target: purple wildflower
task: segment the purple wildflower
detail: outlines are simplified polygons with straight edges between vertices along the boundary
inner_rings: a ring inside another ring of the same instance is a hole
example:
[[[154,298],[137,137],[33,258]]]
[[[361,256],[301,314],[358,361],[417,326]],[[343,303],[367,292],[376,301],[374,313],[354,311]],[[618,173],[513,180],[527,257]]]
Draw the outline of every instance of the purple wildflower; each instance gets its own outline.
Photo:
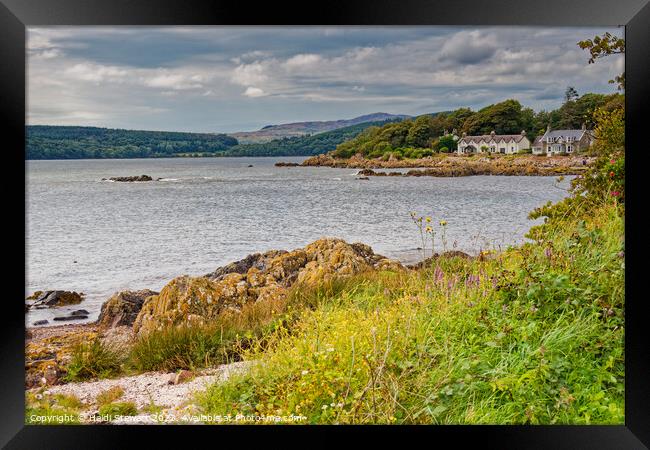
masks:
[[[550,247],[547,247],[545,250],[545,256],[549,259],[551,259],[552,255],[552,251]]]

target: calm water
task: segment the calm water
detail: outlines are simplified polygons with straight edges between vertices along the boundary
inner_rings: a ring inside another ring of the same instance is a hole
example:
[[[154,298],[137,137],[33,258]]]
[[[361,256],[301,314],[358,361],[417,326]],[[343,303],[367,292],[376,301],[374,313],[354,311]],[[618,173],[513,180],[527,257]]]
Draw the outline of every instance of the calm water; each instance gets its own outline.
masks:
[[[528,212],[549,200],[557,201],[567,193],[555,187],[555,177],[514,177],[480,176],[456,178],[412,177],[376,177],[364,182],[355,179],[356,169],[311,168],[275,168],[274,163],[279,160],[300,162],[305,158],[224,158],[180,159],[49,161],[26,161],[27,249],[26,295],[37,290],[61,289],[81,291],[88,295],[83,303],[70,309],[84,308],[91,312],[89,320],[96,319],[100,306],[113,292],[126,289],[161,289],[168,280],[183,274],[200,275],[252,253],[272,249],[294,249],[324,236],[341,237],[351,242],[360,241],[370,245],[376,252],[408,262],[417,258],[419,235],[408,213],[412,211],[447,220],[447,245],[472,254],[487,248],[498,248],[522,242],[525,232],[535,223],[527,219]],[[100,178],[140,174],[163,177],[163,181],[139,183],[102,182]],[[35,310],[26,319],[28,323],[44,318],[49,319],[66,311]]]

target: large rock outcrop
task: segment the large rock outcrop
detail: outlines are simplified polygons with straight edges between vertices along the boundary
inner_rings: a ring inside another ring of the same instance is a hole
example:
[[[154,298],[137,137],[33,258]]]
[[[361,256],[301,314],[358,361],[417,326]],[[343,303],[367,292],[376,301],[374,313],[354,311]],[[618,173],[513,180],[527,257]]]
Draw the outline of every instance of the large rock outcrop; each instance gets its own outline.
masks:
[[[137,291],[125,291],[119,292],[110,297],[102,306],[98,320],[98,324],[102,327],[112,328],[123,325],[130,326],[133,324],[145,301],[148,297],[159,294],[157,292],[146,289]]]
[[[397,262],[376,254],[369,246],[358,243],[350,244],[340,239],[325,238],[316,241],[303,248],[292,251],[274,251],[252,255],[240,261],[227,265],[204,277],[180,276],[166,285],[159,294],[148,298],[145,302],[133,325],[135,332],[140,334],[164,327],[192,323],[204,323],[227,311],[237,313],[244,305],[255,302],[272,302],[284,299],[290,286],[297,282],[308,287],[340,277],[346,277],[366,271],[379,269],[392,270],[403,270],[403,266]]]

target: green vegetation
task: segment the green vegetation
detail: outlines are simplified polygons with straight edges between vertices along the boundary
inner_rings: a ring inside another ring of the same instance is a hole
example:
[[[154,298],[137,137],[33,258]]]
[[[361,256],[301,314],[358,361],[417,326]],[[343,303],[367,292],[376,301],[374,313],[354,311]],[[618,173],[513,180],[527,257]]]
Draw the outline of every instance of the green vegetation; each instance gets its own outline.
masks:
[[[119,416],[134,416],[138,413],[136,405],[132,402],[116,402],[102,405],[99,409],[99,416],[106,416],[109,421],[113,420]]]
[[[334,149],[339,144],[355,137],[362,131],[371,126],[380,126],[392,121],[375,121],[373,122],[367,122],[313,135],[276,139],[266,143],[250,144],[240,144],[232,147],[220,154],[222,156],[310,156],[325,153]]]
[[[283,416],[300,415],[309,423],[557,424],[623,424],[624,418],[624,171],[623,110],[599,108],[594,115],[595,131],[601,142],[596,148],[599,161],[572,182],[571,195],[555,205],[550,204],[531,212],[531,218],[545,217],[545,222],[530,229],[531,242],[496,255],[483,253],[475,259],[433,257],[430,265],[417,271],[367,273],[311,291],[294,290],[293,297],[302,307],[261,339],[253,340],[241,356],[258,362],[250,371],[213,386],[196,398],[203,412],[219,415]],[[445,248],[445,222],[415,216],[424,249]]]
[[[119,386],[115,386],[101,393],[96,397],[96,402],[99,406],[107,404],[115,401],[120,398],[124,395],[124,390]]]
[[[520,134],[522,130],[527,131],[527,137],[532,143],[537,136],[542,135],[549,124],[554,129],[580,129],[583,123],[592,128],[594,124],[592,117],[595,110],[601,108],[607,111],[617,110],[623,106],[623,95],[619,94],[606,95],[589,93],[580,97],[572,93],[558,110],[534,112],[531,108],[525,108],[516,100],[509,100],[488,106],[476,112],[466,108],[461,108],[449,113],[442,113],[435,115],[425,115],[380,127],[370,127],[362,132],[355,138],[339,144],[331,155],[338,158],[348,158],[358,153],[367,158],[387,158],[391,155],[397,159],[426,157],[438,152],[445,153],[456,150],[457,144],[450,133],[454,129],[459,137],[463,133],[470,135],[489,134],[492,130],[499,134]]]
[[[110,347],[97,338],[91,342],[78,344],[74,347],[70,362],[66,367],[67,372],[64,378],[67,381],[80,381],[98,378],[107,378],[118,375],[122,370],[122,365],[124,358],[118,351]]]
[[[168,157],[183,153],[196,152],[213,153],[223,151],[237,144],[237,139],[223,134],[209,134],[131,130],[67,126],[36,126],[27,126],[26,159],[74,159],[97,158],[135,158]]]
[[[25,424],[48,425],[80,424],[79,413],[83,406],[80,400],[76,396],[60,394],[51,395],[40,393],[26,392]]]

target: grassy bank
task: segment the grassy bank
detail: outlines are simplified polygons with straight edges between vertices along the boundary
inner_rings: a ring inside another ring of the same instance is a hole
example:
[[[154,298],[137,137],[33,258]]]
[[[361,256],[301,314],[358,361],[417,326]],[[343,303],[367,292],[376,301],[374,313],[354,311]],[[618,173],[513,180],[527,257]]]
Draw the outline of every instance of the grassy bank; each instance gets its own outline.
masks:
[[[301,312],[291,326],[280,325],[262,341],[243,352],[243,357],[260,361],[251,372],[211,388],[196,399],[206,413],[221,415],[303,415],[308,423],[323,423],[564,424],[623,424],[624,398],[623,308],[624,299],[623,218],[614,198],[589,207],[589,214],[565,215],[531,231],[537,241],[507,251],[492,260],[440,259],[424,270],[401,273],[381,272],[358,276],[315,294],[301,293],[302,303],[313,305]]]

